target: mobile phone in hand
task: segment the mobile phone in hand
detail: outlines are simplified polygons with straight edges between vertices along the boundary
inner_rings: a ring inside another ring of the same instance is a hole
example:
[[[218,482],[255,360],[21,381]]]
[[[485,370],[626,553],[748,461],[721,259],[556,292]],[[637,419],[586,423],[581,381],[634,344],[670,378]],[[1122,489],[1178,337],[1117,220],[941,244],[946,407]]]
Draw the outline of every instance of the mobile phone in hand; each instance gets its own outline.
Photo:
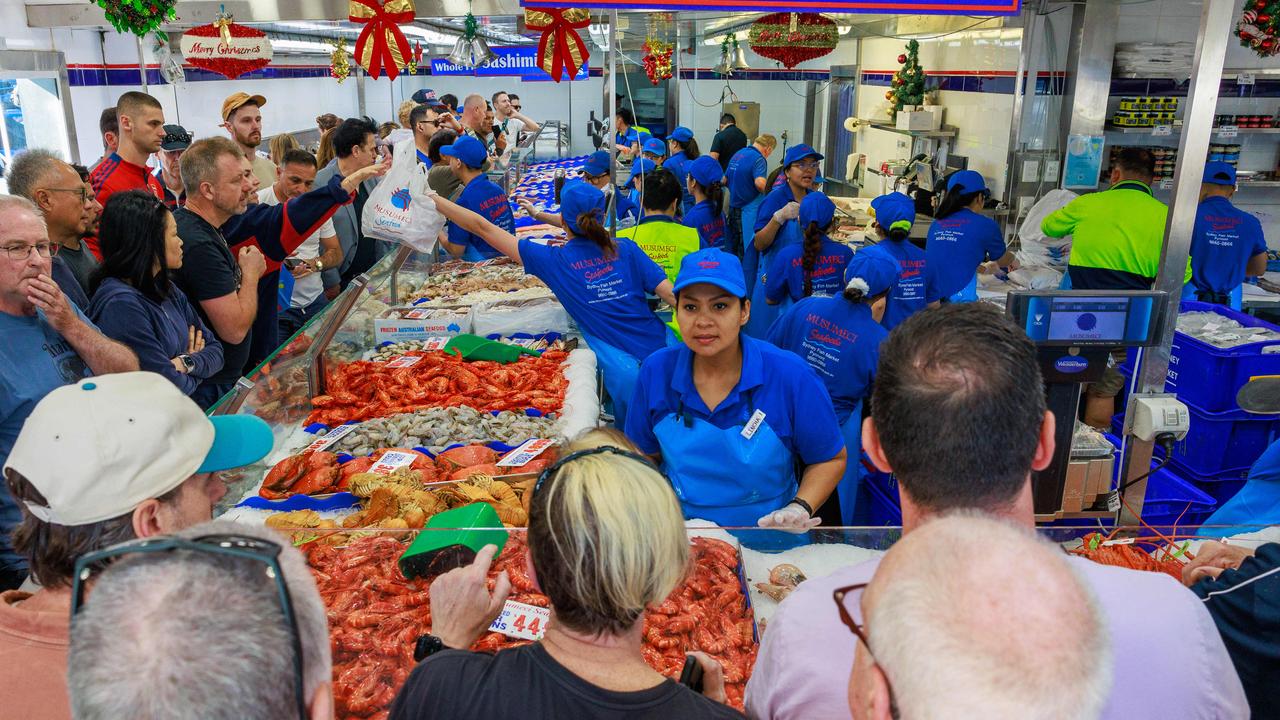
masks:
[[[283,262],[283,264],[286,269],[291,271],[303,263],[303,262],[300,258],[292,257],[287,257]]]
[[[691,655],[686,655],[686,659],[681,672],[679,683],[700,694],[703,692],[703,668],[696,658]]]

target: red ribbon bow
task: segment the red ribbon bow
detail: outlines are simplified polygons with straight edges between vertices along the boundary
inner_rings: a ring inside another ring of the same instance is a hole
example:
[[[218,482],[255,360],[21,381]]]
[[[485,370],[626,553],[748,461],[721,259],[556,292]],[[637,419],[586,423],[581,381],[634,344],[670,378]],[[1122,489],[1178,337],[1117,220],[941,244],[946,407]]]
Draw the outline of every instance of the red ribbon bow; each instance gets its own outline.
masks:
[[[539,65],[556,83],[561,81],[563,71],[567,70],[570,81],[576,76],[589,57],[587,46],[576,31],[590,26],[590,13],[586,10],[577,8],[567,9],[541,9],[535,10],[526,8],[526,28],[542,31],[538,49]]]
[[[388,78],[393,80],[398,76],[400,67],[410,58],[409,43],[397,24],[413,21],[415,16],[413,0],[388,0],[384,5],[375,0],[349,0],[349,21],[366,25],[356,40],[355,51],[357,62],[365,68],[371,77],[378,78],[385,72]]]

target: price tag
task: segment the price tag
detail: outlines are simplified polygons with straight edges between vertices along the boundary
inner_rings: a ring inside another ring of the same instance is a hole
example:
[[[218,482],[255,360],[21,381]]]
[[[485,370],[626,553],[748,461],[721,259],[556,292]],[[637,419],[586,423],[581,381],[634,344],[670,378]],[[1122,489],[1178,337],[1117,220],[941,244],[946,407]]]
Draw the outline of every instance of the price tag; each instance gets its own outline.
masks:
[[[1222,138],[1235,138],[1238,134],[1238,126],[1221,126],[1214,131],[1215,134]]]
[[[752,415],[744,427],[740,434],[746,439],[751,439],[758,430],[765,418],[765,413],[758,408]]]
[[[499,460],[496,465],[500,467],[517,467],[528,463],[554,445],[554,441],[547,439],[530,439],[523,443]]]
[[[414,309],[406,312],[401,316],[405,319],[425,319],[431,316],[431,310],[421,309]]]
[[[345,424],[331,430],[323,436],[311,443],[303,452],[313,452],[322,450],[334,444],[343,437],[356,429],[357,424]]]
[[[1109,540],[1102,543],[1102,546],[1121,545],[1127,545],[1135,543],[1135,538],[1122,538],[1120,539]]]
[[[391,473],[400,468],[409,466],[418,456],[414,453],[395,451],[385,453],[367,472],[382,475],[386,475]]]
[[[1121,501],[1119,493],[1116,491],[1111,491],[1107,497],[1107,508],[1109,512],[1118,512],[1121,507]]]
[[[411,367],[422,361],[423,357],[421,356],[398,356],[387,363],[385,367],[392,368],[404,368]]]
[[[1172,136],[1172,125],[1159,125],[1154,127],[1153,132],[1153,136]]]
[[[1160,189],[1171,189],[1173,185],[1173,178],[1165,178],[1160,181],[1159,186]]]
[[[1238,74],[1237,83],[1239,85],[1254,85],[1256,81],[1256,74],[1252,72],[1242,72]]]
[[[501,633],[513,638],[539,641],[545,633],[546,627],[550,617],[549,609],[514,601],[508,599],[499,615],[489,627],[489,631]]]
[[[439,336],[428,337],[424,342],[423,349],[426,350],[439,350],[444,348],[451,338]]]

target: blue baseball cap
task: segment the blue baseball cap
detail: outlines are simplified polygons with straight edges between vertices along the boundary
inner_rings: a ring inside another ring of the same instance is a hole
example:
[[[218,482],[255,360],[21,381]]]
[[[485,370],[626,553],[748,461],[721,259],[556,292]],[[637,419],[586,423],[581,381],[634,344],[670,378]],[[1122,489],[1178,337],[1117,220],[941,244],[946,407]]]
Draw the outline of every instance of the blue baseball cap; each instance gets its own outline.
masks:
[[[434,90],[427,88],[421,88],[413,93],[411,98],[415,103],[422,104],[435,104],[437,100]]]
[[[676,293],[694,284],[707,283],[720,288],[739,298],[746,297],[745,277],[740,260],[734,255],[716,248],[707,248],[687,255],[682,259],[680,269],[674,287]]]
[[[634,161],[632,167],[630,175],[624,187],[633,185],[636,177],[643,174],[654,171],[657,167],[656,163],[652,160],[647,158],[641,158]]]
[[[846,269],[844,277],[846,284],[861,289],[865,297],[873,297],[890,289],[896,281],[900,273],[900,266],[886,255],[879,252],[870,252],[862,251],[854,254]]]
[[[875,214],[876,222],[887,231],[896,227],[908,231],[915,221],[915,203],[910,197],[900,192],[895,192],[880,196],[872,200],[870,205]]]
[[[611,160],[610,154],[606,151],[601,150],[593,153],[588,157],[582,168],[583,175],[596,176],[604,175],[609,172]]]
[[[205,473],[233,469],[251,464],[271,453],[274,441],[270,426],[260,418],[252,415],[219,415],[208,418],[214,429],[215,435],[213,444],[196,472]]]
[[[723,182],[724,172],[718,161],[708,155],[701,155],[689,165],[689,175],[700,185],[707,187],[714,183]]]
[[[561,193],[560,211],[563,222],[568,230],[576,236],[583,234],[578,225],[578,218],[584,213],[599,212],[603,219],[603,214],[606,210],[606,198],[602,191],[586,182],[582,181],[577,181],[565,185]]]
[[[466,165],[472,168],[479,168],[483,166],[488,154],[484,145],[477,139],[469,135],[463,135],[455,140],[453,144],[445,146],[440,149],[441,155],[456,157]]]
[[[677,141],[677,142],[686,143],[693,138],[693,133],[688,127],[680,126],[673,130],[669,137],[669,139]]]
[[[662,156],[666,155],[666,144],[661,140],[652,137],[643,142],[642,152]]]
[[[1206,162],[1202,183],[1230,186],[1236,186],[1236,168],[1228,163],[1220,161]]]
[[[818,160],[823,160],[824,156],[806,144],[798,144],[787,149],[783,159],[783,166],[784,168],[794,163],[807,158],[812,157]]]
[[[826,228],[834,219],[835,205],[823,192],[811,192],[801,200],[799,212],[799,226],[802,231],[807,228],[811,222],[816,222],[820,228]]]
[[[980,173],[970,170],[961,170],[952,174],[947,183],[947,191],[957,191],[964,194],[983,192],[989,195],[990,191],[986,186],[984,178]]]

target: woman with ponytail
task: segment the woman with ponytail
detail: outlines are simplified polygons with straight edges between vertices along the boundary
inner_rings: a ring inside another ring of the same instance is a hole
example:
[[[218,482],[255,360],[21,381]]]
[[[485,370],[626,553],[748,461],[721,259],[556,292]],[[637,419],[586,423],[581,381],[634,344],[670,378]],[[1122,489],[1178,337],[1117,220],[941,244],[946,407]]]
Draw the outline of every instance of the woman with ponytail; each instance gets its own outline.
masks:
[[[929,264],[935,268],[939,294],[951,302],[972,302],[977,300],[977,271],[984,261],[994,261],[1001,266],[1008,266],[1014,259],[1014,254],[1008,251],[998,225],[994,220],[979,213],[990,193],[981,174],[970,170],[962,170],[954,173],[947,182],[947,189],[935,213],[935,218],[930,227],[926,247]]]
[[[812,192],[801,201],[798,220],[803,233],[803,242],[799,245],[791,245],[779,251],[766,275],[766,301],[772,305],[786,305],[812,295],[831,296],[843,289],[845,269],[854,253],[848,246],[831,240],[827,235],[834,222],[835,206],[827,196],[820,192]]]
[[[690,129],[680,125],[672,131],[667,142],[668,156],[661,166],[669,170],[675,175],[683,190],[683,197],[681,205],[681,214],[689,213],[696,201],[688,187],[686,181],[691,169],[691,163],[700,156],[697,144]]]
[[[687,210],[683,220],[684,225],[696,229],[700,238],[700,249],[715,248],[722,248],[725,242],[726,220],[724,213],[723,171],[719,163],[709,156],[702,156],[688,163],[688,176],[685,182],[685,190],[693,195],[694,204]]]
[[[886,329],[891,330],[911,315],[920,310],[938,305],[939,297],[933,267],[927,261],[926,252],[913,244],[908,238],[915,218],[915,202],[900,191],[874,198],[870,205],[875,218],[875,231],[881,239],[878,243],[861,251],[859,255],[870,253],[882,255],[899,265],[899,275],[889,293],[881,323]]]
[[[898,277],[898,264],[888,257],[868,249],[853,255],[841,277],[841,292],[834,297],[812,297],[801,300],[779,317],[770,330],[768,341],[805,359],[825,384],[844,437],[849,460],[836,492],[839,501],[838,514],[830,507],[820,513],[828,524],[853,525],[856,498],[860,481],[861,426],[863,401],[871,395],[880,346],[889,333],[879,322],[885,310],[886,300]]]
[[[525,271],[545,282],[581,330],[591,349],[596,353],[619,423],[625,418],[625,404],[631,397],[641,361],[668,343],[668,330],[648,306],[647,293],[653,293],[674,307],[676,301],[667,274],[630,239],[613,239],[603,225],[606,202],[603,192],[584,181],[574,181],[562,188],[560,211],[569,241],[562,247],[555,248],[527,239],[520,240],[473,212],[438,195],[433,196],[440,213],[466,231],[475,234],[499,252],[524,265]]]

